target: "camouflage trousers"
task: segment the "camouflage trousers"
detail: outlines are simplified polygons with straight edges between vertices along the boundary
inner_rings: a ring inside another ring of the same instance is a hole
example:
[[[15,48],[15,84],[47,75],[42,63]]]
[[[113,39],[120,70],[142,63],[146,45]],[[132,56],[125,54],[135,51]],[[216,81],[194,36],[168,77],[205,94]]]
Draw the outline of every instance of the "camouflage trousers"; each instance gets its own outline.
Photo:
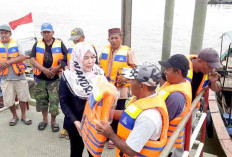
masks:
[[[36,80],[34,91],[36,102],[36,108],[37,112],[46,111],[49,109],[49,113],[56,116],[59,115],[58,104],[59,106],[59,97],[58,93],[59,85],[60,80],[58,79],[54,81],[49,81],[40,79],[39,78],[37,82]]]

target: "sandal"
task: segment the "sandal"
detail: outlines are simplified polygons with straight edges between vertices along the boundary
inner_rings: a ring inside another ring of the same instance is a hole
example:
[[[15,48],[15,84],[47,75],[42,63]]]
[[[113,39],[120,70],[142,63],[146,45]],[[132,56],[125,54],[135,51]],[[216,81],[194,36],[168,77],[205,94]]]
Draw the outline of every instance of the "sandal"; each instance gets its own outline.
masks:
[[[109,139],[107,146],[108,149],[114,149],[115,148],[115,144],[110,140]]]
[[[21,119],[22,122],[26,125],[31,125],[32,124],[32,120],[25,118],[27,119]]]
[[[52,131],[54,132],[58,132],[60,130],[59,125],[55,123],[56,124],[51,124]]]
[[[68,134],[66,129],[62,129],[60,132],[59,137],[61,138],[65,138]]]
[[[47,123],[43,122],[40,122],[38,126],[38,130],[42,130],[41,131],[45,129],[47,127]]]
[[[17,118],[12,118],[9,123],[9,126],[15,126],[17,123],[19,119]]]

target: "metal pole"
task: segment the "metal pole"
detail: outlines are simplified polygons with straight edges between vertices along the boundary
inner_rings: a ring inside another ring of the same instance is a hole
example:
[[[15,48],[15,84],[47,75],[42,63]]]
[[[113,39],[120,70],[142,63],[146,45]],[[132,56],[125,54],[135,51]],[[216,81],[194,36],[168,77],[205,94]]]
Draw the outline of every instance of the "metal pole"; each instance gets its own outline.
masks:
[[[123,45],[127,45],[127,46],[131,47],[131,29],[132,13],[132,0],[122,0],[122,7],[121,26],[123,34]]]
[[[195,5],[195,10],[193,24],[192,32],[191,43],[190,50],[190,54],[197,54],[202,48],[203,38],[204,34],[205,24],[207,8],[207,1],[209,0],[196,0]]]
[[[166,0],[165,7],[164,25],[163,30],[163,35],[162,52],[162,60],[166,60],[170,57],[171,47],[172,36],[173,20],[174,10],[175,0]]]

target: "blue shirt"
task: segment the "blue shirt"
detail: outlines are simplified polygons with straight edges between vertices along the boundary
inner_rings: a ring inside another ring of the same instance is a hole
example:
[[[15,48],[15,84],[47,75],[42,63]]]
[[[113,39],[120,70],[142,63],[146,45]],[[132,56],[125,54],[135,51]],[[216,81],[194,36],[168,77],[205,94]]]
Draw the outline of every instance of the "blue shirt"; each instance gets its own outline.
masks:
[[[173,120],[176,117],[181,114],[185,107],[186,101],[186,100],[183,94],[179,92],[174,92],[170,94],[167,98],[165,102],[166,104],[169,116],[169,121]]]

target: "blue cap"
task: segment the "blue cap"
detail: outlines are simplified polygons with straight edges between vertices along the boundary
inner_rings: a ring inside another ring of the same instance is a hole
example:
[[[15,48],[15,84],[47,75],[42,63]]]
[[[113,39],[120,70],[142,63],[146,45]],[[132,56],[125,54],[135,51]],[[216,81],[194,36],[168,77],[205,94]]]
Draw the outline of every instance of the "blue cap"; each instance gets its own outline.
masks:
[[[53,30],[53,28],[51,24],[49,23],[43,23],[41,26],[41,31],[43,32],[44,31],[48,31],[52,32]]]

